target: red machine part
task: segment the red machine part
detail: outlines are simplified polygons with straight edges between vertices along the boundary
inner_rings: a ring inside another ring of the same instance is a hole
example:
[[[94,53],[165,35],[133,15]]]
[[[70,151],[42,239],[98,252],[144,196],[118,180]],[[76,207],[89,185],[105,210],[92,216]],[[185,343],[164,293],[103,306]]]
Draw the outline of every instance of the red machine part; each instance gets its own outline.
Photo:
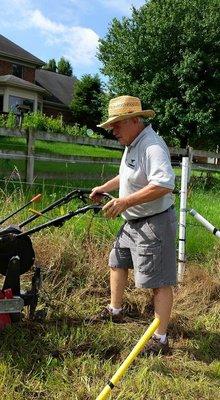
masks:
[[[11,319],[10,314],[6,313],[2,314],[0,314],[0,331],[4,329],[6,326],[11,324]],[[12,290],[10,289],[3,290],[5,291],[0,290],[0,300],[3,299],[12,299],[13,297]]]

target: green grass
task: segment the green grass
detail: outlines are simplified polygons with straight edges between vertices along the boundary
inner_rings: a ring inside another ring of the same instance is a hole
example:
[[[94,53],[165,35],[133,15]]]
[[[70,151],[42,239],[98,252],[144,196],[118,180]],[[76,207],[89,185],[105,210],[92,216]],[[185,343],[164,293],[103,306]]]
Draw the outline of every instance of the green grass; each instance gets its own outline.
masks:
[[[105,170],[101,172],[100,167],[100,180],[87,180],[89,181],[68,179],[68,173],[64,182],[57,180],[55,181],[45,180],[43,185],[36,182],[32,189],[27,189],[26,184],[12,181],[3,181],[1,185],[2,193],[6,193],[7,199],[7,193],[11,193],[9,204],[5,201],[5,195],[2,196],[3,203],[1,205],[1,214],[4,215],[5,211],[4,207],[14,209],[17,200],[19,204],[26,201],[20,194],[18,198],[16,193],[24,193],[25,198],[31,198],[32,194],[40,193],[44,193],[43,197],[42,204],[36,205],[37,208],[41,208],[60,197],[74,188],[91,188],[95,186],[100,182],[105,181]],[[213,235],[200,223],[192,216],[188,212],[187,217],[187,224],[186,249],[187,259],[201,262],[209,260],[215,252],[218,239]],[[210,190],[203,190],[196,187],[190,190],[187,202],[187,209],[193,208],[216,227],[220,227],[219,198],[219,186],[217,185]],[[104,227],[100,226],[100,218],[95,217],[93,223],[93,234],[96,235],[103,232],[108,232],[108,226],[112,225],[115,226],[113,234],[114,235],[117,230],[121,220],[119,217],[116,222],[101,220]],[[179,220],[179,207],[180,199],[179,195],[175,195],[176,208],[177,212],[177,217]],[[89,166],[91,173],[92,169],[97,175],[99,166],[95,164]],[[116,172],[116,166],[110,166],[111,168],[107,169],[108,173],[112,173],[112,177]],[[67,211],[77,206],[72,203],[63,207]],[[86,175],[87,165],[77,167],[83,170]],[[80,217],[80,221],[86,220],[88,216]],[[28,211],[24,211],[24,218],[26,218]],[[96,220],[98,225],[96,227]],[[83,221],[82,228],[83,230]]]
[[[96,163],[63,162],[43,161],[35,160],[35,167],[34,171],[35,179],[34,183],[42,182],[42,178],[38,177],[38,174],[43,173],[47,173],[56,174],[57,172],[63,176],[58,178],[56,184],[63,186],[65,181],[65,185],[70,186],[72,185],[82,187],[86,186],[93,187],[100,184],[105,180],[115,176],[118,172],[119,166],[110,164]],[[56,142],[52,142],[36,141],[36,151],[38,154],[42,153],[51,155],[59,154],[63,155],[100,157],[113,158],[121,158],[121,151],[102,148],[92,146],[88,146],[73,144],[67,144]],[[26,162],[22,160],[4,159],[0,161],[0,175],[2,179],[9,180],[12,173],[12,180],[25,180],[19,178],[18,174],[25,174],[26,168]],[[0,148],[5,149],[22,150],[23,152],[26,148],[24,139],[17,139],[0,137]],[[51,179],[47,179],[43,184],[51,185],[54,181]],[[16,172],[12,172],[17,169],[18,175]],[[85,184],[85,179],[88,180]]]
[[[20,327],[20,335],[15,327],[6,330],[2,336],[2,341],[4,345],[4,355],[0,364],[1,384],[1,398],[9,400],[26,399],[73,399],[78,400],[95,399],[115,372],[144,331],[144,326],[138,328],[136,323],[117,326],[108,323],[100,328],[86,326],[71,327],[67,324],[64,317],[60,323],[53,322],[49,324]],[[219,390],[220,366],[218,361],[214,359],[208,363],[198,359],[193,354],[199,342],[198,335],[194,334],[196,343],[186,340],[186,349],[175,350],[172,358],[160,357],[144,359],[138,357],[123,379],[112,392],[112,399],[139,400],[158,400],[162,399],[183,400],[219,399]]]
[[[49,142],[37,140],[35,143],[35,153],[42,153],[57,154],[71,156],[73,155],[78,156],[105,157],[103,158],[121,158],[122,151],[118,150],[113,150],[105,148],[94,146],[88,146],[84,145],[74,144],[55,142]],[[16,151],[26,151],[26,140],[21,138],[12,138],[0,137],[0,149],[10,149]]]
[[[52,187],[55,191],[59,185],[61,189],[65,187],[74,188],[93,187],[101,184],[118,174],[119,166],[111,164],[81,163],[59,163],[36,161],[35,164],[35,177],[33,187],[41,191],[42,186],[47,188]],[[25,162],[20,160],[16,161],[6,160],[0,160],[0,171],[1,169],[0,178],[4,187],[4,184],[9,188],[20,187],[22,181],[24,187],[27,186],[24,181],[25,171]],[[50,173],[53,175],[57,173],[58,170],[60,178],[54,179],[49,178],[45,179],[37,175],[41,174]]]
[[[38,261],[42,267],[44,280],[38,307],[47,309],[47,316],[44,322],[30,322],[25,320],[0,332],[0,387],[2,400],[65,400],[94,400],[133,348],[154,317],[149,312],[150,292],[135,289],[131,275],[125,295],[125,305],[130,316],[136,317],[127,323],[117,325],[110,323],[92,325],[85,321],[86,317],[95,313],[107,302],[110,294],[107,263],[108,254],[113,242],[115,234],[121,223],[120,217],[114,221],[90,214],[73,218],[61,228],[42,231],[32,237]],[[188,254],[194,263],[187,263],[187,271],[183,288],[175,293],[175,304],[170,326],[170,337],[173,350],[171,356],[151,358],[137,358],[112,393],[112,399],[125,400],[219,400],[220,365],[219,330],[220,332],[219,307],[219,242],[207,231],[200,228],[202,236],[198,242],[196,234],[187,237],[190,242]],[[9,192],[2,191],[0,207],[3,215],[10,212],[26,202],[32,195],[31,190],[27,192],[15,188]],[[209,218],[217,214],[218,202],[213,191],[201,192],[197,190],[189,197],[190,204],[195,208],[202,204]],[[45,192],[41,203],[36,204],[36,208],[41,209],[60,196],[60,188],[54,186],[53,191]],[[196,247],[199,254],[204,251],[204,243],[210,239],[215,240],[216,250],[213,255],[213,241],[207,245],[206,255],[198,264],[194,251]],[[16,223],[30,215],[26,210],[9,222]],[[63,207],[66,211],[77,208],[82,203],[75,201]],[[23,277],[22,285],[29,286],[29,277]],[[58,210],[48,213],[51,217],[62,213]],[[37,221],[45,222],[44,217]]]
[[[42,266],[44,278],[39,306],[47,309],[47,319],[42,323],[30,323],[26,320],[19,324],[8,327],[5,331],[0,333],[0,379],[1,399],[6,400],[40,399],[45,400],[62,400],[66,399],[83,400],[95,399],[129,353],[153,318],[147,312],[150,295],[134,289],[132,278],[125,295],[125,304],[131,314],[136,316],[137,320],[125,324],[115,325],[110,323],[93,326],[85,322],[85,317],[96,313],[106,302],[110,294],[108,278],[107,258],[117,230],[121,224],[121,218],[111,221],[103,219],[101,215],[94,216],[91,212],[86,215],[73,218],[60,229],[55,228],[43,231],[33,236],[33,241],[38,261]],[[219,241],[190,215],[187,215],[187,240],[186,245],[187,261],[186,271],[187,280],[182,291],[175,294],[174,314],[171,321],[170,334],[173,351],[172,356],[143,359],[138,357],[112,393],[112,399],[135,400],[189,400],[218,400],[220,376],[219,321],[218,286]],[[86,164],[45,163],[36,161],[36,172],[53,172],[57,170],[66,175],[64,180],[44,180],[43,184],[36,180],[32,188],[28,188],[22,181],[4,180],[1,184],[1,200],[0,204],[2,216],[14,210],[31,198],[34,193],[43,192],[42,202],[34,207],[39,210],[75,187],[92,187],[102,182],[109,175],[116,175],[119,167],[110,165]],[[201,173],[193,172],[192,187],[188,200],[188,207],[195,209],[216,226],[220,226],[219,199],[219,175],[215,174],[208,178],[200,178]],[[15,164],[19,171],[25,171],[25,163],[21,161],[1,160],[0,165],[1,170],[13,171]],[[51,218],[82,206],[76,201],[48,214]],[[91,154],[79,154],[82,146],[69,148],[59,147],[60,154],[67,154],[66,151],[74,151],[76,155],[94,155],[97,149],[84,146]],[[69,174],[80,173],[87,175],[100,175],[100,179],[86,181],[69,179]],[[46,150],[44,142],[39,142],[38,152],[57,152],[58,147],[51,142]],[[31,214],[26,210],[8,222],[19,223]],[[179,214],[179,196],[176,195],[177,214]],[[42,216],[37,222],[42,223],[46,221]]]
[[[216,250],[215,249],[218,242],[218,238],[212,234],[198,221],[194,217],[187,213],[186,224],[186,252],[188,260],[196,260],[201,261],[208,260]],[[217,190],[204,191],[200,189],[193,189],[189,195],[187,201],[187,209],[194,209],[206,219],[213,225],[218,228],[220,225],[219,198]],[[178,195],[175,195],[176,199],[177,215],[179,220],[179,207],[180,199]]]
[[[58,163],[52,162],[49,163],[45,161],[35,161],[35,174],[42,172],[47,172],[55,173],[58,169],[59,173],[66,173],[68,176],[68,173],[84,174],[87,175],[97,174],[101,175],[106,174],[117,174],[119,169],[118,165],[105,164],[101,163],[68,163],[62,162]],[[1,160],[0,163],[1,171],[12,171],[16,168],[21,174],[25,171],[25,162],[20,160],[15,162],[11,160]]]

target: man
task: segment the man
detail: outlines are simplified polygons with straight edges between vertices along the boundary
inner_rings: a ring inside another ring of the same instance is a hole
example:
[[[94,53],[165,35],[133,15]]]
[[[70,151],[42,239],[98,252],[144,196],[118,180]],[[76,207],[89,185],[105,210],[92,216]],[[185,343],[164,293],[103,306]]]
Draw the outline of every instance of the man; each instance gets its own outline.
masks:
[[[111,302],[94,320],[105,320],[110,319],[114,322],[121,322],[123,317],[122,308],[123,296],[127,281],[128,269],[133,268],[136,288],[149,288],[153,290],[154,310],[155,314],[160,320],[160,324],[153,337],[146,348],[146,352],[156,354],[161,353],[166,354],[169,350],[169,345],[167,337],[167,328],[170,317],[173,301],[172,286],[176,284],[176,252],[175,247],[176,225],[176,217],[173,204],[172,190],[174,189],[174,175],[171,165],[168,149],[164,141],[152,128],[150,124],[145,127],[143,117],[153,118],[155,114],[153,110],[143,110],[139,98],[128,96],[121,96],[109,101],[109,119],[98,126],[108,129],[112,129],[112,133],[122,145],[126,146],[120,165],[119,175],[100,186],[93,188],[90,196],[93,201],[99,201],[103,192],[109,192],[119,189],[119,198],[113,198],[103,208],[104,215],[109,218],[114,218],[121,214],[125,221],[119,232],[109,257],[111,296]]]

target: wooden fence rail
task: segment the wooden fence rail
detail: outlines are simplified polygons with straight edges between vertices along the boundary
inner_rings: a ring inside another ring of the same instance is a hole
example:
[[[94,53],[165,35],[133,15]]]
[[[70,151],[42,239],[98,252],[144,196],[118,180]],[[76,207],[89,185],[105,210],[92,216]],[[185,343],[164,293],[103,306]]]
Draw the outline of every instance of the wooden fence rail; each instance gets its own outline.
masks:
[[[56,154],[51,155],[50,153],[35,153],[35,141],[37,140],[57,142],[72,144],[90,145],[122,150],[123,148],[117,141],[103,139],[99,140],[85,137],[77,137],[45,132],[35,132],[31,130],[27,132],[23,131],[0,128],[0,136],[8,137],[25,138],[27,143],[27,151],[1,150],[0,148],[0,155],[1,159],[20,160],[25,160],[26,164],[26,172],[25,176],[27,183],[32,184],[34,177],[34,173],[35,161],[62,163],[66,163],[70,164],[77,163],[93,163],[107,165],[111,164],[116,165],[120,164],[120,158],[110,158],[83,156],[71,156]],[[169,147],[171,159],[178,164],[182,156],[188,155],[192,163],[191,168],[202,171],[220,172],[220,153],[210,152],[190,148],[186,149]],[[65,174],[60,174],[58,170],[56,173],[38,173],[38,177],[42,177],[45,179],[59,179],[60,176],[65,177]],[[94,179],[90,175],[86,174],[87,179]],[[80,179],[84,179],[84,177],[80,175]]]

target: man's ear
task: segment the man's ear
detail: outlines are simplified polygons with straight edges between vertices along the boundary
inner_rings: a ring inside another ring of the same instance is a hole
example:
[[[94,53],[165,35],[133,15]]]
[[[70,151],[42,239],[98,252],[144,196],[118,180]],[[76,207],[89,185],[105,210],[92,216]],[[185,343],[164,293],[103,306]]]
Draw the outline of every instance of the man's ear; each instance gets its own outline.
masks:
[[[131,119],[134,121],[132,122],[136,125],[137,124],[139,124],[139,117],[135,117]]]

